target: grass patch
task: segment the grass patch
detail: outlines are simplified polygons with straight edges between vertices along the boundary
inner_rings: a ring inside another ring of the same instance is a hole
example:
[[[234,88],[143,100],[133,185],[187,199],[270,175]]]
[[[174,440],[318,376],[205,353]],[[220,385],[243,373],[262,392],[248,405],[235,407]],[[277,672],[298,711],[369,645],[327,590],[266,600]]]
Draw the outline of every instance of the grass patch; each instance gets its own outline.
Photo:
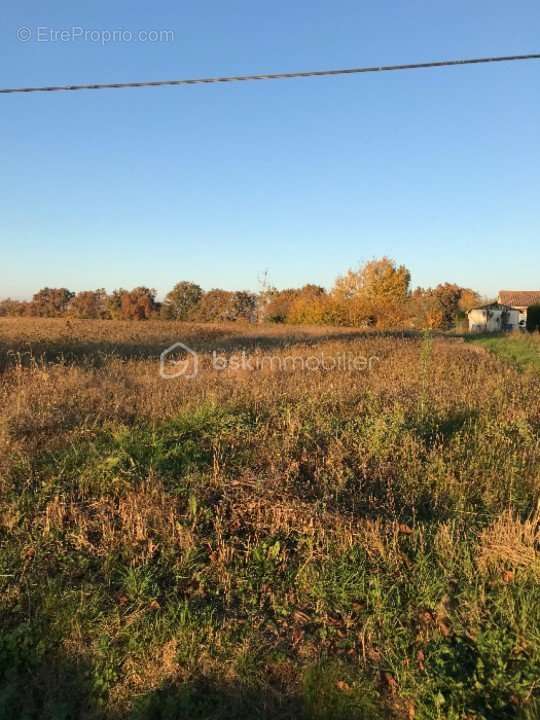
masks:
[[[537,335],[532,336],[527,334],[511,335],[507,335],[498,336],[484,336],[477,338],[473,336],[467,337],[467,341],[476,343],[494,353],[502,359],[511,363],[518,368],[525,369],[529,368],[540,371],[540,342]]]

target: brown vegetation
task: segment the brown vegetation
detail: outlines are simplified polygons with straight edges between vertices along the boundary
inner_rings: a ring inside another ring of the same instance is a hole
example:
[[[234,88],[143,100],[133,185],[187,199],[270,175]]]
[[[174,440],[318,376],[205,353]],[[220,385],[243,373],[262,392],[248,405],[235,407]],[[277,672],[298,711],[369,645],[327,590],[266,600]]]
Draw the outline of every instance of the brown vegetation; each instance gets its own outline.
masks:
[[[202,322],[233,322],[237,321],[340,326],[386,329],[449,329],[465,317],[464,313],[480,300],[474,291],[448,283],[440,284],[434,289],[417,288],[410,292],[410,272],[387,257],[368,262],[357,270],[350,270],[337,280],[330,293],[318,285],[308,284],[301,288],[280,290],[266,285],[258,295],[250,292],[215,289],[205,292],[195,283],[184,281],[177,283],[161,303],[157,301],[155,290],[144,287],[114,290],[109,296],[103,289],[74,293],[64,288],[45,288],[36,293],[30,302],[7,300],[0,302],[0,316],[72,317],[82,319],[114,319],[137,320],[160,319]]]
[[[2,568],[0,575],[0,672],[4,717],[269,718],[535,718],[540,666],[537,503],[540,489],[540,380],[458,340],[383,335],[356,329],[109,321],[0,319],[0,347],[3,359],[0,381],[0,449]],[[361,372],[349,365],[336,371],[287,365],[217,371],[211,364],[213,349],[225,353],[379,358]],[[182,340],[201,352],[200,373],[193,379],[161,380],[158,355],[173,340]]]

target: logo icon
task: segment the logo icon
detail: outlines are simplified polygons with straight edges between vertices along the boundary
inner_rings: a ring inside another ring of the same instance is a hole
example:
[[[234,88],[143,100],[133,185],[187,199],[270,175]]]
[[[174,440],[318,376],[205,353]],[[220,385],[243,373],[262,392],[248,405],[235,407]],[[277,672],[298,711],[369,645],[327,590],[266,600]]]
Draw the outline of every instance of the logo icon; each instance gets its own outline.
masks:
[[[176,342],[160,354],[160,376],[164,379],[172,379],[182,377],[188,379],[192,379],[196,377],[198,373],[198,355],[192,348],[181,342]]]

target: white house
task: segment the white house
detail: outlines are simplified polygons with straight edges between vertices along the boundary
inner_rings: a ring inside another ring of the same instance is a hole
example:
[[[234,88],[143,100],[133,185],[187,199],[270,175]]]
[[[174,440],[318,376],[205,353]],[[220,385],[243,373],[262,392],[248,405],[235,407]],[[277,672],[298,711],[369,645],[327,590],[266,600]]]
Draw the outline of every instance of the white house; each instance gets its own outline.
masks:
[[[468,312],[469,328],[469,332],[498,332],[512,329],[519,324],[519,311],[507,305],[502,304],[498,302],[495,302],[473,308]]]
[[[525,328],[527,319],[527,309],[532,305],[540,304],[540,291],[510,291],[500,290],[498,300],[499,303],[510,307],[518,313],[517,321],[512,321],[512,329]]]

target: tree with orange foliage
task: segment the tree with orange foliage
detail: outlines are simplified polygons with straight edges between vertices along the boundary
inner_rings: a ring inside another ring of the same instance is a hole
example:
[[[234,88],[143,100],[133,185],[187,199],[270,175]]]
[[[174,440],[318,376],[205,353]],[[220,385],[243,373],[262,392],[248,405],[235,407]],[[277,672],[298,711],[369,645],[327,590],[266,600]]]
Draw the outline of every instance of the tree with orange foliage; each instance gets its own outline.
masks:
[[[412,327],[419,329],[430,329],[428,330],[440,329],[443,327],[444,319],[443,310],[438,298],[431,289],[416,288],[412,294],[409,302],[410,320]]]
[[[121,312],[123,319],[139,320],[147,320],[156,315],[158,310],[158,306],[155,300],[156,294],[156,290],[141,286],[129,291],[122,293],[120,299]]]
[[[215,288],[205,293],[204,293],[194,311],[193,319],[203,322],[220,322],[230,320],[232,301],[232,293],[222,289]]]
[[[384,257],[367,262],[357,270],[350,269],[347,273],[336,280],[332,295],[343,307],[352,325],[374,326],[383,328],[399,326],[403,323],[407,313],[406,305],[409,294],[410,274],[404,265],[397,266],[394,260]]]
[[[298,295],[299,291],[293,288],[278,290],[275,288],[271,287],[264,290],[259,297],[259,320],[266,322],[283,323],[287,321],[289,316],[291,307]]]
[[[22,301],[14,300],[10,298],[5,299],[0,301],[0,317],[21,317],[30,314],[30,303],[26,301]]]
[[[76,294],[74,298],[70,302],[68,311],[70,316],[81,319],[105,319],[109,317],[107,307],[107,295],[105,289],[99,289],[94,291],[82,291]]]
[[[296,295],[290,304],[286,318],[286,321],[292,324],[326,324],[328,321],[328,297],[324,288],[312,284],[308,284],[296,292]]]
[[[461,287],[453,283],[441,283],[433,289],[416,288],[412,294],[409,306],[411,321],[414,327],[421,328],[448,330],[457,324],[459,320],[465,318],[465,312],[479,303],[479,295],[471,289]]]
[[[476,306],[480,304],[481,300],[479,293],[469,288],[461,288],[461,295],[458,304],[459,309],[463,314],[467,312]]]

